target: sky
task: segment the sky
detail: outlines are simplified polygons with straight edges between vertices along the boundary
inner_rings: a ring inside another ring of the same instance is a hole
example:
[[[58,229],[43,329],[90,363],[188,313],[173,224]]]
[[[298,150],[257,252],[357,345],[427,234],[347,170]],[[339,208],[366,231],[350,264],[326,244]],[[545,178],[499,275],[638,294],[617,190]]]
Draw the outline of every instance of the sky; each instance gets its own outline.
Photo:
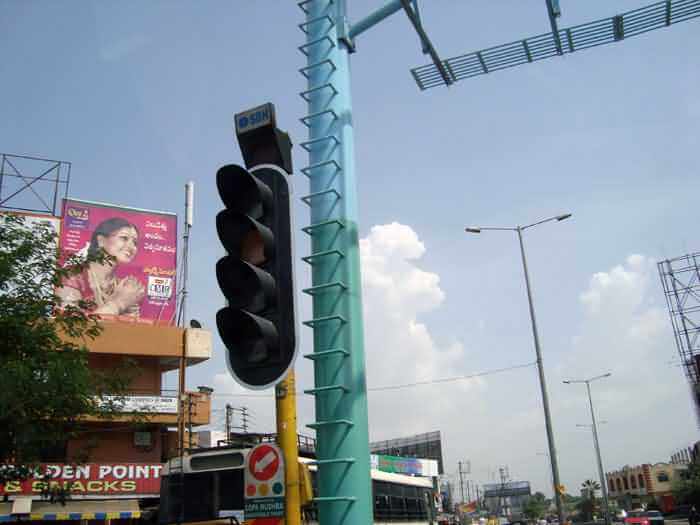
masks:
[[[464,226],[517,226],[562,213],[573,213],[569,220],[544,224],[524,233],[562,482],[572,494],[597,473],[590,429],[576,426],[591,423],[585,387],[561,382],[611,372],[611,376],[592,385],[605,470],[668,460],[673,452],[697,440],[697,426],[673,338],[655,262],[697,250],[698,150],[700,146],[699,33],[697,19],[625,41],[420,92],[408,71],[427,62],[408,19],[400,12],[360,37],[351,60],[370,435],[371,441],[441,430],[447,475],[455,482],[459,461],[469,462],[474,483],[492,482],[499,468],[507,465],[512,478],[530,480],[534,488],[551,494],[542,404],[517,236],[512,232],[464,233]],[[224,404],[249,407],[252,431],[274,430],[273,392],[245,391],[229,377],[214,319],[223,302],[213,269],[222,252],[213,219],[222,206],[215,189],[215,172],[223,163],[243,163],[233,135],[233,114],[268,101],[276,104],[278,123],[297,145],[305,139],[303,91],[301,12],[292,0],[138,0],[107,1],[0,0],[0,152],[71,162],[70,197],[183,213],[185,181],[195,182],[195,220],[191,241],[188,315],[214,331],[213,359],[188,370],[187,385],[214,387],[213,428],[222,428]],[[422,22],[441,56],[449,57],[549,31],[543,0],[441,0],[421,3]],[[562,0],[562,27],[577,25],[645,5],[645,0]],[[309,222],[308,208],[296,199],[294,208],[296,256],[309,254],[309,240],[298,230]],[[309,159],[295,146],[293,186],[296,197],[308,192],[307,180],[298,171]],[[298,397],[300,433],[313,434],[305,425],[314,420],[312,398]],[[313,387],[312,363],[299,357],[296,368],[299,390]],[[354,0],[347,9],[352,22],[373,11],[381,2]],[[313,351],[310,329],[299,326],[299,354]],[[309,284],[310,268],[297,260],[297,289]],[[300,320],[310,319],[309,298],[299,293]],[[476,375],[469,379],[400,387],[407,384]]]

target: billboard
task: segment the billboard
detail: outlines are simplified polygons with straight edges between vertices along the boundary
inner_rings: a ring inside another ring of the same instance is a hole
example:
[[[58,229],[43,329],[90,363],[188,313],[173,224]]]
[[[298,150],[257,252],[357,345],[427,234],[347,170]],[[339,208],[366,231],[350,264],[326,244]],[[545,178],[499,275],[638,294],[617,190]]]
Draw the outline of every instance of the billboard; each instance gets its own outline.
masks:
[[[82,299],[93,303],[90,313],[99,315],[102,319],[150,324],[174,324],[176,308],[177,220],[176,214],[137,209],[66,198],[63,203],[63,223],[60,235],[60,246],[64,263],[72,256],[84,256],[98,254],[102,249],[111,259],[102,263],[93,262],[82,272],[65,280],[57,293],[66,304],[75,304]]]
[[[371,468],[385,472],[423,476],[438,476],[438,463],[436,460],[405,457],[399,457],[384,455],[370,454],[370,462]]]
[[[527,496],[531,495],[530,483],[527,481],[509,481],[511,482],[484,484],[483,487],[483,494],[485,498],[499,498],[521,496]]]
[[[370,451],[374,454],[417,458],[437,460],[438,466],[438,473],[444,474],[440,431],[434,431],[432,432],[418,434],[406,437],[374,442],[370,442]]]

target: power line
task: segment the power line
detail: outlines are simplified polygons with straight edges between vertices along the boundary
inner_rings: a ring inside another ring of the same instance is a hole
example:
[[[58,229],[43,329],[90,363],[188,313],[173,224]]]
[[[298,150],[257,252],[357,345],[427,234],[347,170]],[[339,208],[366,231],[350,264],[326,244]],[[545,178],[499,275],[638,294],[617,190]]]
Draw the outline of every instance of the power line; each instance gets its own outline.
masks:
[[[517,369],[525,368],[534,366],[537,362],[531,362],[529,363],[475,373],[467,375],[448,378],[439,379],[395,385],[379,387],[368,388],[368,391],[380,391],[395,390],[405,388],[434,384],[451,382],[492,375]]]
[[[368,387],[368,392],[376,392],[394,390],[444,383],[466,380],[497,374],[518,369],[526,368],[536,366],[536,361],[523,364],[478,372],[466,375],[444,378],[401,384],[376,387]],[[244,397],[269,398],[269,395],[220,393],[215,393],[212,395],[220,397]]]

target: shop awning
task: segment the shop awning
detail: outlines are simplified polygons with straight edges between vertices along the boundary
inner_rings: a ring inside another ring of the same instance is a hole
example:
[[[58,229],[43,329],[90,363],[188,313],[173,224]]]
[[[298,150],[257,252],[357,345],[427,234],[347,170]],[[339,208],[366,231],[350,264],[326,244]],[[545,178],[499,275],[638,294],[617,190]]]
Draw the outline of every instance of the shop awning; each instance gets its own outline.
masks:
[[[29,521],[88,520],[129,519],[142,517],[137,500],[90,500],[68,501],[63,505],[59,503],[52,503],[36,500],[32,502],[30,513],[26,514],[13,514],[13,502],[0,503],[0,522]]]

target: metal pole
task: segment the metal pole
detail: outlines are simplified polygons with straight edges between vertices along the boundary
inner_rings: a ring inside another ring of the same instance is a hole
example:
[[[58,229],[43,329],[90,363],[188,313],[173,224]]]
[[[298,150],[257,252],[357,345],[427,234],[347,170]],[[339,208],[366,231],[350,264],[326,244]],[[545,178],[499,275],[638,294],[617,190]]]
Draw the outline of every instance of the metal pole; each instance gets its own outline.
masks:
[[[552,472],[554,494],[556,504],[559,523],[563,525],[564,521],[564,515],[561,495],[559,491],[560,481],[558,465],[551,420],[548,397],[536,321],[529,276],[527,266],[522,234],[522,230],[519,225],[516,229],[518,234],[528,299],[536,357],[541,389],[546,429]]]
[[[586,381],[587,392],[588,394],[592,420],[592,425],[595,449],[596,453],[600,481],[604,504],[604,510],[605,524],[610,525],[609,505],[607,485],[604,473],[598,437],[597,430],[597,425],[592,400],[590,386],[590,382]]]
[[[460,502],[464,504],[464,493],[463,478],[462,473],[463,475],[462,468],[462,463],[460,460],[459,465],[459,469],[460,487],[460,491],[461,497]]]
[[[323,524],[350,525],[372,523],[373,507],[370,467],[369,438],[360,263],[358,215],[350,77],[349,47],[339,38],[347,22],[346,0],[304,0],[298,3],[307,16],[301,28],[306,34],[306,43],[300,48],[307,56],[307,66],[300,71],[308,81],[307,88],[301,95],[308,104],[308,114],[301,120],[309,126],[309,140],[300,144],[309,154],[309,165],[302,170],[309,178],[310,193],[302,199],[310,205],[311,224],[303,230],[310,235],[312,251],[306,261],[312,264],[312,287],[304,291],[312,296],[313,319],[303,323],[313,328],[314,351],[309,357],[314,361],[314,388],[305,392],[315,396],[316,421],[308,425],[316,431],[318,480],[318,521]]]
[[[286,487],[285,498],[285,525],[301,525],[300,482],[298,456],[298,449],[295,380],[294,368],[292,367],[284,380],[277,384],[275,389],[276,399],[277,441],[283,453],[285,462],[285,483]]]

